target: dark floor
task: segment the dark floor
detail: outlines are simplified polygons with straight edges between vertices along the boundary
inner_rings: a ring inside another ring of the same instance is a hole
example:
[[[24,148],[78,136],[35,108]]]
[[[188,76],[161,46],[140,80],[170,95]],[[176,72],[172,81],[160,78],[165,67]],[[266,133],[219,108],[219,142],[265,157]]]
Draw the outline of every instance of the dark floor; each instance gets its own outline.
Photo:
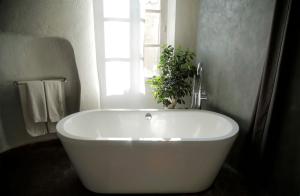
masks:
[[[25,146],[0,154],[0,187],[0,195],[7,196],[17,196],[21,195],[40,196],[59,196],[61,195],[70,196],[68,195],[77,196],[97,195],[84,188],[78,178],[75,171],[70,162],[62,146],[58,140],[48,142]],[[259,195],[256,193],[251,192],[240,176],[228,169],[223,168],[212,187],[206,191],[195,194],[189,194],[187,195],[210,196],[246,196]]]

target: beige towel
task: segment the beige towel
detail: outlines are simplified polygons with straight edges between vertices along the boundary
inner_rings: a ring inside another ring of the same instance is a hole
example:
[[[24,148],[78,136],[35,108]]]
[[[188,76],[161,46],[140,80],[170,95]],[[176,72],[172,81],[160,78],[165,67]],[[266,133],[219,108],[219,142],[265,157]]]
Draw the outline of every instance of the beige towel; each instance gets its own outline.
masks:
[[[46,123],[41,122],[37,123],[34,122],[32,118],[32,115],[31,110],[29,106],[30,105],[29,102],[28,89],[26,85],[26,84],[24,85],[20,85],[18,86],[19,90],[20,99],[23,115],[24,119],[25,127],[29,135],[33,136],[34,137],[43,135],[47,134],[47,130]]]
[[[47,122],[47,110],[45,94],[43,82],[41,81],[29,81],[25,83],[25,84],[27,88],[28,103],[30,115],[34,123],[35,122]],[[22,86],[22,85],[23,84],[19,85]]]
[[[59,80],[45,80],[44,82],[44,86],[45,88],[47,105],[49,122],[57,122],[65,116],[65,97],[64,86],[64,82]]]
[[[54,122],[49,122],[48,121],[47,126],[48,133],[56,133],[57,132],[56,128],[56,124],[58,123]]]

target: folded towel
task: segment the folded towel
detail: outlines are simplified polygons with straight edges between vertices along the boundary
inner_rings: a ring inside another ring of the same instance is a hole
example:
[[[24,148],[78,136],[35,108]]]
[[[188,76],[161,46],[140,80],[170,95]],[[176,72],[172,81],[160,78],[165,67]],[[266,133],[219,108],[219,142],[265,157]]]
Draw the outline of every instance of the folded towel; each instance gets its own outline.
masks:
[[[19,90],[20,99],[23,115],[24,119],[25,127],[29,135],[30,135],[34,137],[43,135],[47,134],[47,130],[46,123],[41,122],[35,123],[32,118],[32,113],[30,108],[28,92],[28,89],[26,85],[20,85],[18,86]]]
[[[47,110],[45,94],[43,82],[41,81],[29,81],[25,83],[25,84],[27,88],[28,103],[30,115],[34,123],[35,122],[47,122]]]
[[[45,90],[46,94],[46,98],[48,110],[48,115],[50,122],[57,122],[65,116],[65,97],[64,86],[64,82],[63,82],[59,80],[45,80],[44,83]]]

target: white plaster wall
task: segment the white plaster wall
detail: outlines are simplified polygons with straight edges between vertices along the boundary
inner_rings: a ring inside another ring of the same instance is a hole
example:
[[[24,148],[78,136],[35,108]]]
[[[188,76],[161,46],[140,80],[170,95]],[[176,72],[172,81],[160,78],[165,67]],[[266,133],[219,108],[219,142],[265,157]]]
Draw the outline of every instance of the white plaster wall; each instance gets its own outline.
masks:
[[[196,48],[197,28],[198,3],[199,0],[176,0],[176,10],[175,35],[175,41],[174,41],[176,46],[180,46],[184,48],[188,48],[193,51],[195,52]]]
[[[93,8],[93,0],[2,0],[0,3],[0,31],[39,36],[46,36],[61,37],[70,41],[74,49],[81,85],[81,102],[80,106],[81,110],[97,108],[100,106],[99,87],[95,51],[94,31]]]
[[[184,48],[188,48],[195,52],[196,48],[197,31],[198,19],[198,6],[199,0],[168,0],[168,9],[167,18],[168,16],[167,25],[167,43],[176,46],[180,46]]]
[[[74,51],[69,41],[60,38],[50,37],[45,37],[41,38],[7,33],[0,33],[0,118],[0,152],[12,148],[26,144],[31,143],[48,140],[56,138],[56,134],[49,134],[37,137],[31,137],[26,131],[21,108],[20,99],[17,86],[13,84],[13,81],[37,79],[54,78],[66,77],[69,80],[65,83],[66,105],[66,113],[68,114],[76,112],[79,110],[79,98],[80,92],[79,79],[75,61]]]
[[[168,4],[167,23],[167,44],[171,45],[175,45],[175,32],[176,10],[176,1],[178,0],[168,0]]]

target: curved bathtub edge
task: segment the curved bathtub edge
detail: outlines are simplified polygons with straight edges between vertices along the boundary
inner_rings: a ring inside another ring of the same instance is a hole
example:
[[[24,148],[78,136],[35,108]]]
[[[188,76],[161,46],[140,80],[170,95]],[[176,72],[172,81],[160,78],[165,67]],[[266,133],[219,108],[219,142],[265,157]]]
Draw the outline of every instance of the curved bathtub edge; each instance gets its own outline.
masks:
[[[209,113],[214,114],[227,120],[231,123],[232,127],[232,129],[229,134],[224,135],[224,136],[209,138],[183,138],[185,139],[180,141],[208,141],[223,140],[228,139],[233,137],[237,137],[239,130],[239,126],[236,121],[235,121],[231,118],[225,115],[215,112],[206,110],[186,109],[188,110],[178,109],[167,110],[163,109],[94,109],[92,110],[88,110],[74,113],[65,117],[58,122],[56,126],[58,136],[60,137],[62,136],[66,138],[85,141],[111,141],[107,138],[96,139],[92,139],[87,137],[78,136],[67,133],[64,129],[64,123],[68,120],[75,117],[76,116],[81,114],[94,112],[109,111],[128,111],[153,112],[172,112],[176,111],[185,112],[198,112]],[[161,138],[165,140],[161,141],[146,141],[136,140],[136,138],[130,141],[141,142],[168,142],[168,138]],[[124,140],[119,140],[122,141]]]

